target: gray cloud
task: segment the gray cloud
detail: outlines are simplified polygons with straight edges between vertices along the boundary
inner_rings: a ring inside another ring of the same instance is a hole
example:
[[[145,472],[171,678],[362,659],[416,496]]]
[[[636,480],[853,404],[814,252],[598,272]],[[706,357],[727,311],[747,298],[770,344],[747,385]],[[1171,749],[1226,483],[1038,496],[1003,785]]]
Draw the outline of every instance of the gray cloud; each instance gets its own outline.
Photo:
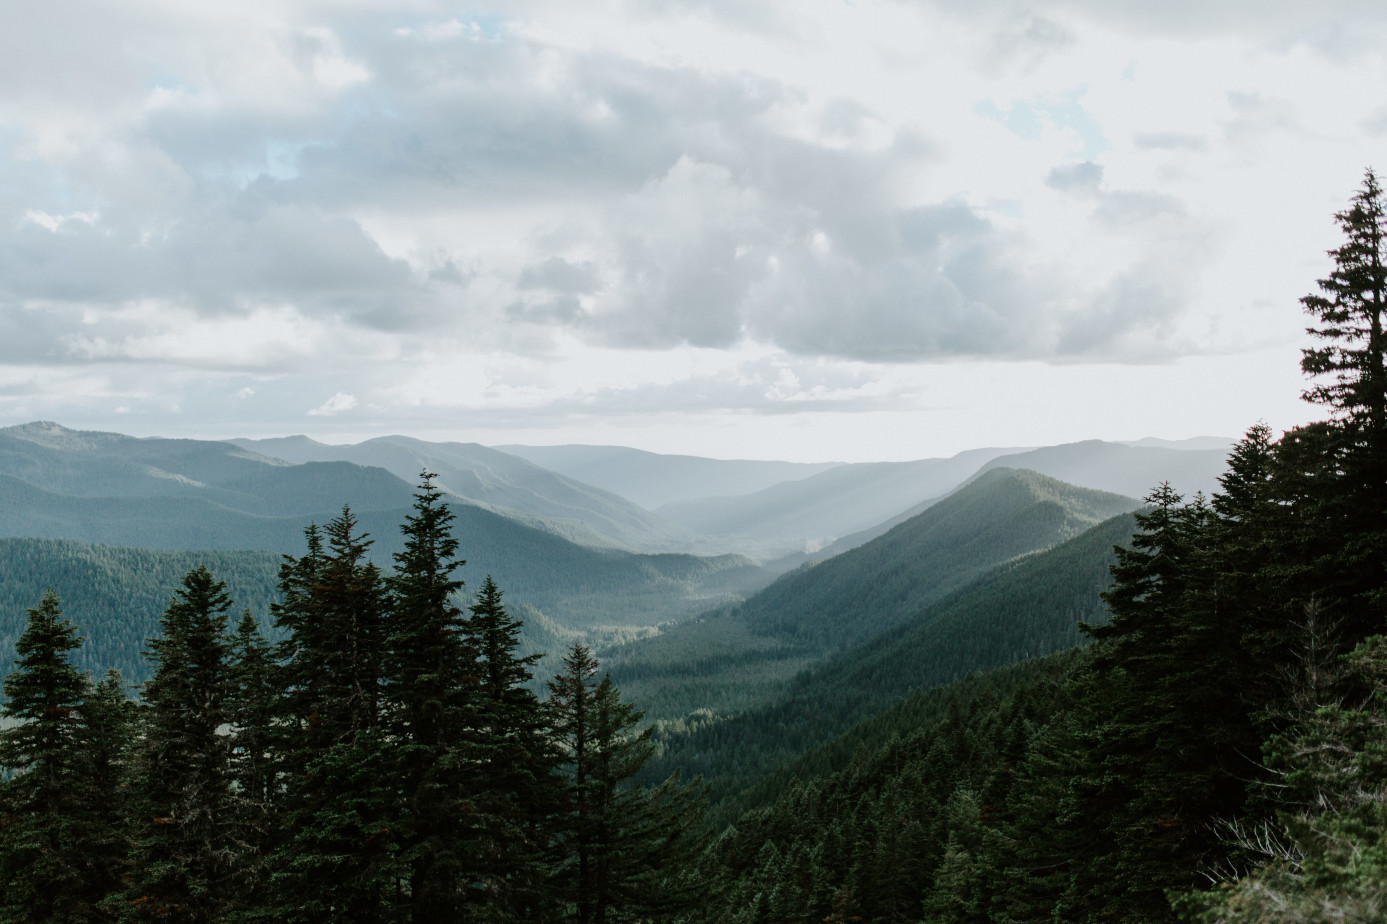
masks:
[[[395,354],[447,337],[528,350],[559,329],[601,346],[724,348],[751,338],[798,354],[894,362],[965,356],[1108,358],[1184,304],[1135,284],[1094,290],[1034,261],[1028,239],[960,201],[902,206],[898,193],[935,167],[944,147],[914,125],[885,126],[862,101],[839,97],[813,109],[808,135],[786,132],[782,113],[807,105],[801,90],[761,76],[639,61],[607,52],[565,50],[507,32],[430,36],[380,11],[339,15],[334,33],[288,28],[265,40],[274,80],[295,83],[297,103],[272,104],[249,93],[220,101],[215,61],[159,72],[107,46],[95,51],[94,80],[109,78],[128,113],[110,129],[119,157],[100,157],[81,148],[23,181],[24,194],[0,191],[2,321],[17,331],[5,348],[16,362],[178,361],[179,342],[159,331],[167,323],[232,322],[274,308],[303,329],[294,347],[226,359],[226,369],[283,370],[362,343]],[[1102,167],[1083,163],[1055,168],[1046,182],[1058,190],[1095,196],[1095,220],[1120,229],[1181,213],[1177,201],[1140,191],[1101,192]],[[441,242],[437,254],[387,252],[378,227],[446,220],[485,226],[488,215],[545,214],[528,228]],[[1029,67],[1075,42],[1068,26],[1034,15],[1007,20],[992,39],[1009,66]],[[320,87],[318,71],[325,57],[336,55],[362,75]],[[737,16],[732,4],[675,4],[700,18]],[[1107,319],[1076,338],[1065,331],[1094,311]],[[109,23],[113,32],[150,32],[151,23]],[[171,101],[145,107],[151,87],[166,87]],[[1108,312],[1103,306],[1134,301],[1142,310]]]
[[[1140,132],[1133,135],[1133,145],[1142,150],[1201,151],[1207,150],[1208,146],[1207,139],[1199,135],[1176,132]]]
[[[1103,166],[1089,161],[1054,167],[1048,174],[1045,181],[1046,185],[1062,192],[1084,195],[1093,195],[1098,193],[1103,179]]]
[[[517,284],[520,289],[542,289],[579,295],[593,294],[600,286],[596,265],[590,261],[571,262],[556,256],[535,264],[528,265],[522,269]]]

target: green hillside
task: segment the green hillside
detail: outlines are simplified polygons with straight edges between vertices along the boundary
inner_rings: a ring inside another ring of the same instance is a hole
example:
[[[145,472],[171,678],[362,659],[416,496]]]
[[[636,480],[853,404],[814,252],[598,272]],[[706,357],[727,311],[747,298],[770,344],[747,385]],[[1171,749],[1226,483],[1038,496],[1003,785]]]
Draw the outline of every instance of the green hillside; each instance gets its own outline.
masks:
[[[712,780],[714,794],[731,796],[764,772],[828,742],[861,720],[917,693],[952,683],[968,676],[1075,647],[1081,642],[1078,622],[1099,623],[1106,619],[1099,592],[1108,586],[1114,545],[1128,545],[1135,528],[1134,517],[1123,513],[1058,546],[999,567],[912,615],[903,623],[838,656],[818,663],[796,676],[780,699],[725,720],[667,738],[659,768],[684,767],[690,773],[703,773]],[[729,767],[728,754],[737,755]]]
[[[1009,883],[947,879],[951,874],[972,873],[970,860],[1003,819],[1027,747],[1045,732],[1047,722],[1068,705],[1065,678],[1079,659],[1066,653],[979,675],[912,697],[871,718],[765,781],[750,809],[727,816],[732,822],[707,850],[699,875],[708,897],[691,920],[710,923],[731,920],[820,920],[909,921],[924,919],[945,921],[1042,920],[1025,915],[1001,918],[967,914],[968,908],[929,905],[936,890],[964,898],[995,893]]]
[[[250,607],[265,628],[268,624],[268,605],[274,597],[280,555],[259,551],[162,551],[94,545],[62,540],[0,538],[0,656],[0,673],[7,672],[15,641],[25,625],[25,610],[38,604],[43,593],[51,588],[60,594],[65,611],[87,639],[75,655],[78,666],[100,676],[109,666],[119,668],[129,681],[142,681],[148,666],[140,654],[186,572],[204,564],[226,584],[238,608]]]
[[[672,719],[697,706],[723,715],[777,699],[797,673],[824,658],[868,640],[999,565],[1072,538],[1102,520],[1139,506],[1133,499],[1073,487],[1030,472],[995,470],[864,546],[783,576],[736,608],[679,625],[658,636],[605,652],[606,663],[618,683],[645,704],[652,717]]]
[[[70,430],[52,423],[34,423],[0,429],[0,472],[50,494],[87,498],[177,499],[212,504],[260,517],[310,514],[339,509],[344,502],[362,510],[403,508],[411,504],[412,486],[382,469],[330,462],[291,466],[225,442],[178,439],[140,439],[119,434]]]
[[[272,598],[281,554],[303,552],[303,529],[313,518],[257,518],[186,498],[98,499],[61,497],[31,490],[20,498],[34,502],[0,521],[8,529],[67,526],[105,542],[127,537],[134,542],[175,538],[268,547],[268,551],[174,549],[162,551],[48,538],[0,538],[0,651],[10,651],[26,612],[51,587],[63,597],[68,613],[90,639],[82,650],[83,666],[97,671],[115,665],[137,680],[145,666],[137,654],[186,571],[204,563],[227,584],[237,607],[249,606],[263,622]],[[471,592],[490,573],[526,622],[525,650],[555,653],[579,634],[602,644],[636,635],[652,626],[740,598],[762,582],[760,568],[739,556],[646,555],[583,547],[476,506],[454,505],[458,536],[468,564],[459,572]],[[358,519],[376,542],[372,556],[385,567],[401,544],[399,525],[406,511],[365,511]],[[17,482],[0,476],[0,492]]]

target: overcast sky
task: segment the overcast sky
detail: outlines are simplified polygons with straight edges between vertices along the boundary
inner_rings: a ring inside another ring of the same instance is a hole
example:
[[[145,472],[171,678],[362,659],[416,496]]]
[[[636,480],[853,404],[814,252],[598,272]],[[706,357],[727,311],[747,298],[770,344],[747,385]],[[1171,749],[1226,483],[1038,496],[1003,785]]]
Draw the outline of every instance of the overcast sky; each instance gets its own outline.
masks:
[[[37,419],[143,435],[266,436],[303,433],[334,442],[392,433],[493,443],[599,442],[727,457],[864,460],[933,457],[976,446],[1239,433],[1260,418],[1280,429],[1320,415],[1299,402],[1300,297],[1313,291],[1338,237],[1333,221],[1371,164],[1387,171],[1387,3],[1320,0],[1074,0],[1026,5],[986,0],[653,0],[509,3],[123,0],[119,2],[14,3],[0,32],[0,425]]]

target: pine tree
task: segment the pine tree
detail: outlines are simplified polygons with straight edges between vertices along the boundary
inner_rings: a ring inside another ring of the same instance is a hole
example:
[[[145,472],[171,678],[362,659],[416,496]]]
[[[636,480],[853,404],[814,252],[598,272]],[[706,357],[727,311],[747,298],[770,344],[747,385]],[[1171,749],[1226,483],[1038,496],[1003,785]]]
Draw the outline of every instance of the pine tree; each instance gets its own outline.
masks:
[[[564,857],[555,874],[560,889],[570,902],[570,918],[582,924],[614,924],[670,914],[688,906],[694,898],[692,880],[688,876],[699,841],[703,805],[701,787],[672,777],[651,790],[631,782],[652,756],[651,731],[634,732],[644,714],[622,700],[609,675],[596,683],[597,661],[586,647],[575,643],[563,660],[564,670],[549,684],[556,736],[566,757],[568,808],[561,830]]]
[[[279,703],[272,648],[265,640],[248,608],[243,613],[231,638],[229,650],[227,712],[231,727],[230,775],[234,782],[235,832],[240,860],[236,875],[238,892],[245,895],[257,894],[268,876],[264,861],[274,842],[272,804],[278,792],[278,781],[272,753],[273,726]]]
[[[1072,784],[1076,800],[1069,822],[1087,829],[1100,819],[1100,829],[1092,834],[1092,854],[1078,865],[1066,901],[1069,912],[1104,920],[1169,920],[1165,889],[1191,886],[1201,867],[1222,859],[1222,847],[1210,823],[1240,811],[1245,795],[1246,757],[1261,739],[1241,695],[1247,670],[1241,646],[1241,613],[1224,595],[1217,516],[1201,496],[1187,505],[1165,484],[1148,498],[1151,508],[1137,515],[1140,531],[1129,549],[1118,548],[1112,587],[1102,595],[1113,616],[1109,625],[1086,628],[1101,644],[1095,649],[1082,707],[1082,759]]]
[[[452,573],[465,563],[456,557],[458,544],[450,529],[453,516],[433,482],[434,473],[424,472],[411,514],[402,527],[406,540],[404,551],[395,554],[395,572],[387,578],[388,612],[384,668],[385,723],[392,743],[390,761],[402,795],[396,810],[404,859],[409,865],[409,912],[414,922],[455,921],[465,904],[485,904],[486,896],[480,869],[479,823],[468,750],[476,734],[478,684],[475,653],[463,629],[460,610],[451,599],[464,585]]]
[[[235,905],[234,875],[239,859],[236,847],[231,768],[231,739],[223,730],[229,721],[228,702],[231,684],[228,660],[227,613],[232,603],[223,585],[203,566],[185,576],[182,587],[160,620],[161,635],[148,641],[154,674],[143,690],[142,731],[133,778],[134,877],[120,905],[121,917],[134,921],[171,918],[193,922],[222,921]]]
[[[1382,629],[1381,604],[1387,601],[1387,330],[1383,330],[1387,305],[1387,200],[1373,171],[1369,170],[1348,208],[1335,216],[1345,238],[1343,245],[1329,252],[1335,263],[1330,275],[1318,281],[1320,292],[1301,299],[1305,310],[1316,322],[1306,331],[1321,344],[1303,351],[1302,371],[1315,380],[1303,397],[1330,409],[1333,420],[1319,429],[1331,438],[1336,486],[1314,512],[1337,537],[1332,570],[1336,586],[1323,590],[1345,598],[1349,637],[1356,641]]]
[[[0,715],[16,724],[0,731],[0,772],[14,774],[0,784],[0,922],[100,921],[97,905],[109,883],[104,876],[90,878],[87,866],[92,835],[94,784],[83,748],[91,742],[85,733],[83,707],[90,697],[89,682],[70,662],[69,654],[82,644],[75,626],[63,617],[59,597],[50,590],[28,614],[27,627],[16,642],[17,668],[3,680],[6,699]]]
[[[394,818],[400,795],[387,755],[389,742],[380,718],[385,602],[380,570],[367,559],[370,539],[356,531],[357,521],[347,508],[321,531],[308,529],[308,555],[286,561],[281,570],[282,602],[272,613],[285,632],[280,679],[284,692],[276,739],[284,787],[282,807],[283,833],[270,863],[273,898],[262,911],[271,918],[287,921],[377,922],[397,919],[404,875]]]
[[[549,918],[553,906],[545,888],[551,821],[563,798],[557,775],[558,757],[545,708],[530,688],[538,655],[518,655],[521,622],[509,614],[502,602],[502,592],[488,575],[472,606],[464,628],[471,648],[477,653],[480,678],[477,733],[473,750],[477,803],[484,828],[485,849],[478,875],[492,886],[496,906],[515,920],[536,921]]]
[[[86,776],[88,809],[86,815],[84,843],[86,882],[93,896],[115,896],[130,873],[130,850],[126,834],[129,805],[128,785],[138,713],[137,704],[129,698],[126,684],[119,671],[112,669],[89,692],[80,709],[83,725],[83,769]]]

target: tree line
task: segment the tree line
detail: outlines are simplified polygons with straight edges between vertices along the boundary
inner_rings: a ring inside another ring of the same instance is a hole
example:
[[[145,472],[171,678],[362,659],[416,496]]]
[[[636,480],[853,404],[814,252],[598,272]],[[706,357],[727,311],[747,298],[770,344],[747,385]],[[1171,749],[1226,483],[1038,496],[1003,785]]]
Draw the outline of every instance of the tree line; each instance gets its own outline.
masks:
[[[508,613],[497,585],[488,577],[466,610],[455,603],[462,588],[451,513],[427,471],[402,529],[406,540],[388,575],[368,560],[369,541],[348,509],[325,526],[306,529],[306,554],[284,559],[270,616],[281,640],[268,643],[248,609],[232,627],[230,596],[206,566],[188,572],[147,648],[151,677],[132,701],[118,672],[94,682],[70,662],[82,639],[51,591],[30,611],[5,688],[0,742],[0,921],[346,921],[395,922],[530,921],[619,922],[673,912],[688,905],[693,893],[680,875],[699,843],[702,790],[673,777],[653,787],[631,782],[653,752],[649,734],[635,731],[642,714],[623,699],[587,648],[574,645],[542,700],[532,691],[534,657],[518,654],[520,621]]]

